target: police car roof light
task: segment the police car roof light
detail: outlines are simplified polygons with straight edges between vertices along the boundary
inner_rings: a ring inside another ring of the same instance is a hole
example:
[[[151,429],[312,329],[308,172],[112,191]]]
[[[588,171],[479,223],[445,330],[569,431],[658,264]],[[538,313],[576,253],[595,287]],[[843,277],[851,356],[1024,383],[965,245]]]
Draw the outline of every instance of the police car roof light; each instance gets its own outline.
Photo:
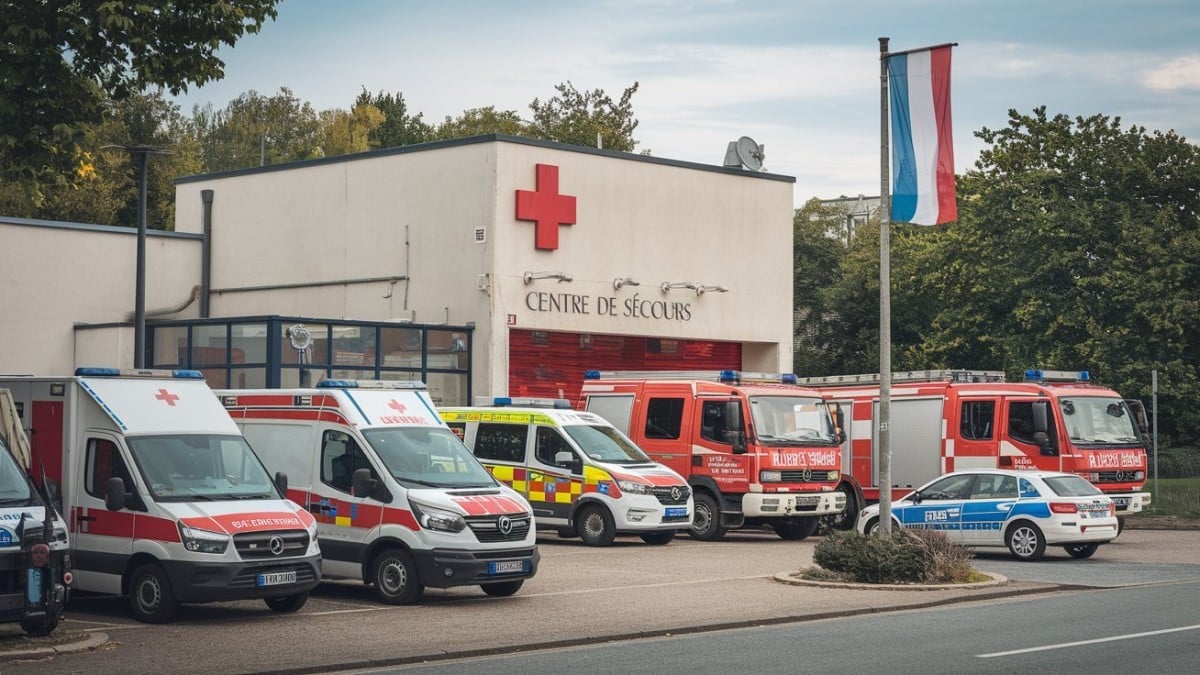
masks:
[[[347,389],[351,388],[364,389],[377,389],[427,391],[427,386],[423,381],[417,380],[359,380],[337,379],[323,379],[317,383],[316,388],[326,388]]]
[[[156,378],[193,379],[204,379],[202,374],[199,370],[183,369],[170,370],[164,369],[121,369],[105,367],[80,367],[75,370],[75,375],[82,377],[133,377]]]

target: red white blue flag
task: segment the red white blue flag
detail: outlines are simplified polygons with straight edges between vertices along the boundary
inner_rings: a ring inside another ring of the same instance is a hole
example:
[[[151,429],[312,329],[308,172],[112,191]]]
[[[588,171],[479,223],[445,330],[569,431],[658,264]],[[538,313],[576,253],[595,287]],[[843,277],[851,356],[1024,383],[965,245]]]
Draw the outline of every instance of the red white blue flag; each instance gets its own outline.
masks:
[[[951,45],[888,56],[889,101],[891,114],[892,178],[891,221],[934,226],[957,218],[950,95]]]

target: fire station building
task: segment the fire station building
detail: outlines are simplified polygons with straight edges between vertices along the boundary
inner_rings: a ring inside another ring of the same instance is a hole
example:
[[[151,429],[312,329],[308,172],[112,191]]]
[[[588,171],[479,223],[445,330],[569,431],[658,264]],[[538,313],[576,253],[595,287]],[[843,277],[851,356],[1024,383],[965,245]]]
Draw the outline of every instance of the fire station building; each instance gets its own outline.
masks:
[[[176,231],[147,234],[145,366],[201,369],[212,387],[302,386],[323,378],[424,379],[439,404],[466,404],[479,395],[577,397],[585,370],[735,369],[778,372],[791,371],[793,272],[793,177],[503,136],[491,135],[179,179],[176,186]],[[133,366],[135,233],[128,229],[0,218],[0,242],[21,257],[8,265],[6,303],[26,312],[24,320],[4,337],[0,372],[64,373],[79,365]]]

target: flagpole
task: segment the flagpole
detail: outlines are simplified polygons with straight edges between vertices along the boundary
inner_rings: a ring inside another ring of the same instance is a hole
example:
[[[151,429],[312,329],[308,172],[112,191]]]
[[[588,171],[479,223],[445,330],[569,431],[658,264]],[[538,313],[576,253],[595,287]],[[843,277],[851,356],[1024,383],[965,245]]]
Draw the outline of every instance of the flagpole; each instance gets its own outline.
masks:
[[[881,180],[880,227],[880,306],[879,365],[878,456],[879,516],[880,531],[886,535],[891,533],[892,518],[890,424],[891,360],[890,300],[890,235],[889,144],[888,37],[879,37],[881,78]]]

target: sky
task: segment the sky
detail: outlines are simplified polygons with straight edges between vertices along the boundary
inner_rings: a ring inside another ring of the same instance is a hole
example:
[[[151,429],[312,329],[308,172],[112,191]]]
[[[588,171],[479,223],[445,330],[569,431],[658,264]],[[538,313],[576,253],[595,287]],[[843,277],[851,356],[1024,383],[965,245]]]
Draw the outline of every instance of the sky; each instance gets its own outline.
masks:
[[[984,146],[974,132],[1007,126],[1009,109],[1026,114],[1043,105],[1050,115],[1119,117],[1123,126],[1175,132],[1195,143],[1200,136],[1200,8],[1194,0],[622,0],[563,1],[436,0],[282,0],[276,20],[217,53],[225,62],[225,78],[175,97],[185,114],[205,103],[219,109],[250,89],[271,96],[285,86],[317,110],[349,109],[361,91],[401,93],[411,112],[432,125],[473,108],[492,106],[531,118],[530,101],[555,97],[555,85],[569,81],[579,91],[602,89],[615,100],[636,81],[639,87],[632,99],[637,149],[667,159],[722,165],[728,143],[748,135],[765,149],[765,171],[795,177],[794,202],[880,193],[880,37],[896,52],[952,42],[952,106],[956,173],[970,171]]]

